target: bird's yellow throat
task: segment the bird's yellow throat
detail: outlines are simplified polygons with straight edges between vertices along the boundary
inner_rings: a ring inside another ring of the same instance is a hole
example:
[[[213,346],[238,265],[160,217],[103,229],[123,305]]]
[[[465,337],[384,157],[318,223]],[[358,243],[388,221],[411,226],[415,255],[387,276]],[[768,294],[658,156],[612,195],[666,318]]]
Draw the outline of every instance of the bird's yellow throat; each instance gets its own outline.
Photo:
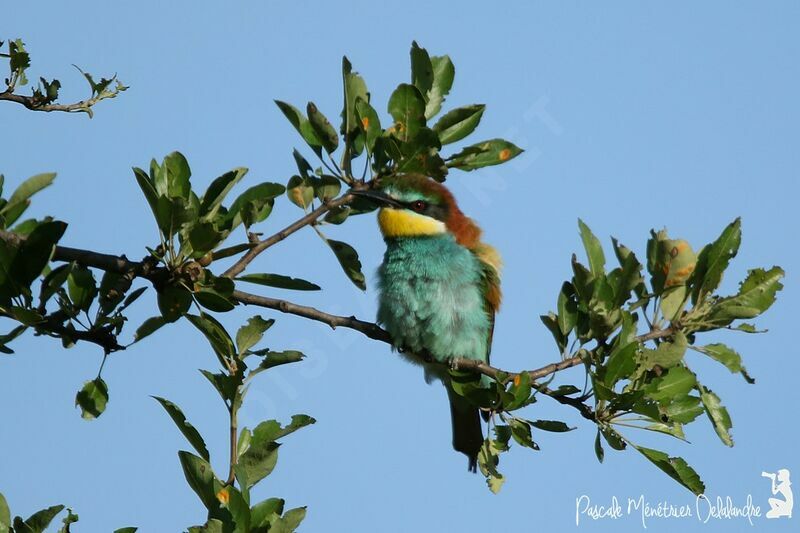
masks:
[[[438,220],[407,210],[388,208],[383,208],[379,211],[378,218],[379,226],[384,237],[390,238],[426,236],[443,234],[447,231],[444,223]]]

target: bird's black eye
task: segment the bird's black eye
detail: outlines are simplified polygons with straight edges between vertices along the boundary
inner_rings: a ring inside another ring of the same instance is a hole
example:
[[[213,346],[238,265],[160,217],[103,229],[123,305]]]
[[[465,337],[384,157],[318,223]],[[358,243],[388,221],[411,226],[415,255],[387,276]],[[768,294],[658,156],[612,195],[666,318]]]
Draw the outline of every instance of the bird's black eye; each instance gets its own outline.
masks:
[[[411,203],[411,209],[419,213],[424,211],[426,209],[427,205],[424,201],[420,200],[418,200]]]

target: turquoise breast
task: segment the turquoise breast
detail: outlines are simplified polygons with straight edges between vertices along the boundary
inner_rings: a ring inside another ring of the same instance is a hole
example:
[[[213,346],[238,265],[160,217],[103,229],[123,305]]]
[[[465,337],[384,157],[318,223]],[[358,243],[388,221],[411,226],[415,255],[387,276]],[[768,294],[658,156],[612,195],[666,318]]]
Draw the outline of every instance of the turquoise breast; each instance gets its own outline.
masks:
[[[415,352],[425,349],[439,362],[456,357],[487,361],[488,343],[490,325],[481,288],[481,270],[479,262],[472,252],[458,244],[450,234],[432,236],[386,239],[387,247],[383,263],[378,271],[379,297],[378,321],[390,334],[396,347]]]

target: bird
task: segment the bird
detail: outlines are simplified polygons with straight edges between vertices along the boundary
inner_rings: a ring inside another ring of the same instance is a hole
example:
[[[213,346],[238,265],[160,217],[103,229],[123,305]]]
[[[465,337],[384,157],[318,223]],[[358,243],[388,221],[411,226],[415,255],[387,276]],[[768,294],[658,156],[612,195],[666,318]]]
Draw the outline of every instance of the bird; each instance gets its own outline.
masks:
[[[352,192],[379,204],[378,224],[386,245],[383,261],[378,270],[378,303],[377,322],[389,333],[393,346],[410,360],[424,366],[426,381],[440,380],[446,387],[450,404],[453,449],[468,456],[468,471],[476,472],[478,455],[484,440],[480,415],[488,420],[488,414],[454,391],[449,373],[454,357],[489,363],[496,314],[501,304],[500,278],[501,258],[496,249],[481,240],[482,231],[472,219],[463,214],[451,192],[442,184],[423,174],[397,174],[378,178],[372,188]],[[488,388],[492,381],[481,375],[481,385]]]

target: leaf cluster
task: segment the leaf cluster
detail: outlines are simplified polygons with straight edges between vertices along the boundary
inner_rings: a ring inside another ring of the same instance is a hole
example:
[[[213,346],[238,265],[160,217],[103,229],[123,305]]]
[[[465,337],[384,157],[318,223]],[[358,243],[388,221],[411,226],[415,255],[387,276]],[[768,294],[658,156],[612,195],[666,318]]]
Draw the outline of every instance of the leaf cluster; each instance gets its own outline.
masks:
[[[508,449],[509,436],[523,446],[538,450],[529,430],[537,425],[515,416],[507,420],[506,414],[533,402],[537,394],[542,392],[577,408],[598,427],[594,448],[599,461],[604,459],[603,441],[615,451],[632,447],[665,473],[698,495],[706,489],[698,474],[683,459],[632,443],[622,430],[637,429],[660,433],[685,441],[684,426],[705,415],[724,445],[733,446],[731,417],[718,396],[693,371],[687,353],[691,350],[716,361],[752,384],[755,380],[747,373],[740,354],[724,343],[701,344],[698,333],[721,330],[759,332],[753,324],[740,321],[756,318],[774,303],[784,272],[780,267],[751,269],[735,295],[723,296],[716,293],[732,258],[736,256],[741,240],[741,224],[738,218],[724,229],[718,238],[695,253],[688,241],[670,238],[666,231],[652,232],[646,248],[646,264],[642,264],[631,250],[612,238],[613,252],[618,265],[608,269],[602,244],[583,221],[579,221],[580,236],[589,262],[585,265],[572,256],[572,278],[563,283],[557,297],[557,311],[540,316],[564,359],[578,358],[586,369],[587,385],[582,389],[568,384],[551,391],[546,384],[531,383],[527,374],[498,374],[494,389],[481,388],[475,377],[466,376],[468,387],[454,379],[455,390],[483,408],[498,413],[503,424],[495,426],[494,438],[487,438],[478,461],[491,489],[497,491],[504,478],[496,469],[499,454]],[[583,403],[593,399],[593,408]]]
[[[83,100],[72,104],[57,104],[62,83],[57,79],[48,79],[40,77],[37,86],[33,87],[30,96],[15,95],[16,88],[28,85],[27,71],[31,65],[31,59],[23,41],[20,39],[0,41],[0,57],[8,60],[9,71],[8,77],[4,78],[5,89],[0,92],[0,100],[10,100],[19,102],[30,110],[77,112],[85,113],[91,118],[93,114],[92,106],[103,100],[114,98],[129,88],[118,80],[116,75],[96,81],[92,75],[83,71],[79,67],[75,67],[83,76],[89,85],[91,94]],[[6,52],[1,51],[6,43]]]
[[[200,371],[218,393],[229,414],[229,430],[232,436],[228,480],[216,475],[212,469],[210,453],[200,432],[191,424],[178,406],[167,399],[155,397],[196,452],[180,451],[178,455],[188,484],[208,511],[207,523],[189,528],[189,532],[233,532],[250,533],[294,531],[305,516],[305,506],[284,511],[284,499],[270,498],[257,503],[251,502],[250,490],[271,473],[276,465],[282,438],[316,421],[307,415],[294,415],[289,424],[283,426],[276,420],[263,421],[253,429],[243,428],[237,433],[237,413],[243,402],[250,382],[258,374],[278,366],[301,361],[304,356],[299,350],[273,351],[267,348],[256,348],[266,332],[274,323],[273,319],[266,320],[257,315],[249,319],[237,332],[235,342],[218,322],[207,314],[188,315],[188,319],[205,337],[220,363],[221,368],[218,372]]]

